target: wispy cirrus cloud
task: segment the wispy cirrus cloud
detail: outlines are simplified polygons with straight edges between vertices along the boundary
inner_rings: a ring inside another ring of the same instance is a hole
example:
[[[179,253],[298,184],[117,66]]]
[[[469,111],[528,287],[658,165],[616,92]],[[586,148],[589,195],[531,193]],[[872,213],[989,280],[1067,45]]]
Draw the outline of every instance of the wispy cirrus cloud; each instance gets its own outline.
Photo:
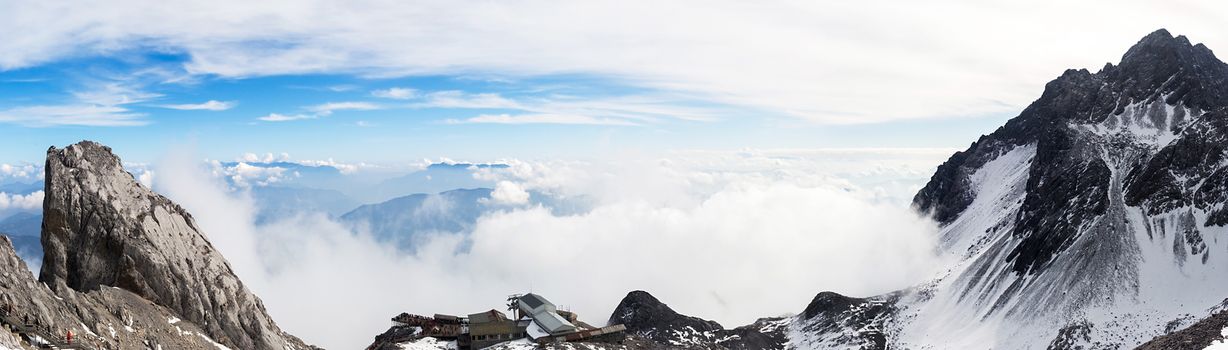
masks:
[[[522,109],[525,107],[520,103],[496,93],[472,93],[456,90],[448,90],[432,92],[425,95],[424,101],[411,105],[416,107],[435,108],[483,109]]]
[[[381,98],[404,100],[417,97],[418,93],[417,89],[398,87],[394,87],[386,89],[373,90],[370,95]]]
[[[474,117],[465,119],[449,119],[444,122],[451,124],[553,124],[576,125],[597,125],[620,126],[638,126],[639,124],[626,120],[609,118],[599,118],[582,115],[550,114],[521,114],[517,115],[501,114],[485,114]]]
[[[274,113],[270,113],[270,114],[257,118],[257,120],[269,122],[281,122],[301,120],[314,119],[318,118],[318,115],[306,114],[295,114],[289,115]]]
[[[287,114],[273,113],[257,118],[258,121],[273,122],[282,122],[313,119],[317,119],[322,117],[326,117],[337,111],[362,111],[383,109],[383,107],[374,103],[364,102],[330,102],[317,105],[308,106],[303,108],[309,113]]]
[[[194,110],[217,111],[223,111],[228,110],[237,106],[237,102],[233,101],[224,101],[210,100],[202,103],[192,104],[172,104],[160,105],[157,107],[179,110]]]
[[[163,96],[160,94],[148,92],[139,89],[134,83],[123,81],[96,84],[91,88],[83,90],[72,92],[72,96],[80,103],[97,105],[102,106],[114,106],[145,102]]]
[[[132,104],[146,102],[163,95],[144,91],[127,81],[109,81],[100,83],[91,83],[87,88],[71,92],[71,98],[59,104],[44,104],[15,107],[0,111],[0,122],[30,127],[85,126],[140,126],[149,124],[145,114],[133,111],[126,106]]]
[[[69,57],[110,53],[152,42],[191,58],[185,68],[194,74],[242,77],[308,73],[351,73],[380,76],[479,75],[486,73],[513,78],[575,74],[601,77],[630,86],[698,95],[715,102],[753,108],[821,123],[849,124],[993,113],[1022,108],[1053,77],[1069,67],[1100,67],[1146,33],[1164,26],[1214,47],[1228,47],[1228,36],[1220,30],[1222,18],[1206,15],[1228,11],[1223,3],[1192,3],[1181,6],[1135,0],[1032,4],[970,2],[965,0],[905,3],[883,0],[856,3],[791,1],[746,2],[726,0],[658,2],[597,1],[560,4],[547,2],[483,3],[479,6],[467,1],[431,1],[403,3],[356,1],[337,4],[224,0],[202,5],[141,0],[91,1],[73,6],[17,1],[0,14],[0,33],[16,33],[15,40],[0,40],[0,69],[27,67]],[[1054,25],[1020,32],[1019,26],[1040,21]],[[1108,8],[1110,15],[1087,17]]]
[[[28,127],[83,126],[140,126],[149,124],[148,120],[144,119],[145,114],[133,112],[125,108],[117,106],[108,106],[76,104],[72,105],[44,105],[21,107],[4,110],[0,110],[0,122],[15,124]]]
[[[430,108],[496,110],[514,111],[514,113],[489,113],[466,119],[449,119],[444,122],[451,124],[547,124],[636,126],[673,120],[696,122],[712,121],[720,118],[723,113],[714,108],[687,106],[678,99],[645,95],[604,97],[584,97],[559,95],[512,98],[496,93],[468,93],[460,91],[440,91],[425,94],[423,101],[410,105],[416,108]]]
[[[331,102],[307,107],[306,109],[321,116],[331,115],[334,111],[360,111],[381,109],[381,106],[368,102]]]

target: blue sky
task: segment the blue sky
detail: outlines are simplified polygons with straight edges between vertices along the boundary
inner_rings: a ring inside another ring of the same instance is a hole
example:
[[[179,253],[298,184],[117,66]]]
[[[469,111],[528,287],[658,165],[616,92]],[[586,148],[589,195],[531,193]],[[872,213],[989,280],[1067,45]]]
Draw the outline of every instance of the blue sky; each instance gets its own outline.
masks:
[[[859,7],[827,2],[626,4],[621,2],[554,3],[348,2],[344,6],[324,1],[257,4],[228,0],[204,6],[130,0],[73,5],[17,3],[0,16],[0,134],[0,163],[39,162],[46,147],[90,138],[112,146],[131,162],[152,162],[172,147],[190,147],[208,158],[230,160],[246,153],[289,153],[292,158],[393,163],[443,156],[478,161],[506,158],[581,158],[676,149],[930,147],[960,148],[997,127],[1041,93],[1045,83],[1067,68],[1099,67],[1116,59],[1141,36],[1162,26],[1215,48],[1228,41],[1219,29],[1218,4],[1188,3],[1205,11],[1180,11],[1147,2],[1112,2],[1118,16],[1083,16],[1107,5],[1099,3],[1021,5],[1007,2],[974,5],[952,0],[921,5],[876,0]],[[1052,25],[1020,31],[1022,24],[1044,22]]]
[[[965,143],[955,138],[934,138],[933,134],[956,134],[965,140],[1003,121],[1006,115],[957,120],[943,119],[887,124],[821,125],[798,120],[773,111],[726,104],[669,92],[631,86],[606,78],[584,75],[555,75],[526,78],[462,75],[439,75],[383,78],[351,74],[295,74],[240,78],[190,74],[182,68],[188,57],[144,51],[128,51],[110,55],[75,58],[0,72],[0,109],[12,115],[29,108],[59,106],[113,106],[117,110],[101,112],[94,119],[72,121],[29,119],[0,123],[0,129],[7,136],[0,141],[0,162],[36,161],[49,145],[61,146],[87,138],[112,146],[132,162],[154,161],[169,147],[189,147],[210,158],[228,160],[246,153],[289,153],[294,158],[379,162],[403,162],[443,156],[482,160],[515,157],[585,158],[603,154],[671,149],[806,148],[825,147],[954,147]],[[541,114],[557,117],[519,122],[515,119]]]

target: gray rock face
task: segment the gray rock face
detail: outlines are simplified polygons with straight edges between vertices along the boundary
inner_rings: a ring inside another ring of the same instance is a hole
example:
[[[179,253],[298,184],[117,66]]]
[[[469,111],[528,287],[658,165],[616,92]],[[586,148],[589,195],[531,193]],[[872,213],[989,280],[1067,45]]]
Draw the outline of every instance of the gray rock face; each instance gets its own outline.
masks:
[[[35,279],[22,260],[18,258],[8,237],[0,236],[0,319],[7,325],[20,329],[14,332],[0,332],[0,347],[16,349],[34,349],[28,340],[33,336],[65,344],[67,334],[73,333],[73,345],[84,345],[88,349],[130,349],[134,350],[161,349],[219,349],[218,345],[193,322],[179,319],[175,312],[123,289],[107,287],[82,293],[68,288],[53,291]]]
[[[307,347],[302,341],[280,330],[267,313],[261,301],[245,287],[222,256],[199,230],[190,214],[176,204],[144,187],[122,168],[121,162],[108,147],[88,140],[62,149],[50,148],[47,153],[43,232],[44,259],[39,279],[57,293],[64,293],[67,289],[83,292],[120,288],[168,309],[183,319],[199,325],[205,334],[225,346],[236,349],[302,349]]]

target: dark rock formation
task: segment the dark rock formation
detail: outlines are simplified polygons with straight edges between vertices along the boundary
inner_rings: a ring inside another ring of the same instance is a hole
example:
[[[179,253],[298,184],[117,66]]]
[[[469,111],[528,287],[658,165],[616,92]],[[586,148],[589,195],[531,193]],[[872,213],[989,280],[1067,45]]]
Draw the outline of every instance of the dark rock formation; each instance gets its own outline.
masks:
[[[725,329],[719,323],[679,314],[669,307],[645,291],[634,291],[627,294],[615,309],[609,320],[609,324],[622,324],[627,327],[628,332],[657,342],[668,343],[682,336],[689,336],[695,334],[713,333]]]
[[[302,341],[281,331],[267,314],[260,300],[245,287],[222,256],[199,230],[190,214],[176,204],[140,185],[122,166],[120,161],[107,146],[85,141],[62,149],[52,148],[47,152],[43,232],[44,259],[39,280],[58,293],[109,290],[108,286],[123,289],[155,304],[165,307],[181,318],[201,326],[206,335],[233,349],[302,349],[307,347]]]
[[[758,320],[753,324],[728,330],[716,322],[679,314],[669,307],[645,291],[632,291],[626,296],[615,309],[609,320],[609,324],[624,324],[629,334],[653,342],[660,346],[700,349],[784,349],[786,340],[785,331],[787,320],[779,318],[767,318]]]

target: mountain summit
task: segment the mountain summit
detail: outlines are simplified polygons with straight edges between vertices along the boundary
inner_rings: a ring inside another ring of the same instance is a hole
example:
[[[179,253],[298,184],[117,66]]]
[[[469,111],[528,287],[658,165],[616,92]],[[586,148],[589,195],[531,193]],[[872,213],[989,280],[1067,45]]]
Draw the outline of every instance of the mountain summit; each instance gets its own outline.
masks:
[[[1161,29],[1144,37],[1124,54],[1119,65],[1107,65],[1097,73],[1070,69],[1047,85],[1039,98],[1000,128],[949,158],[914,199],[914,206],[940,222],[942,249],[960,261],[947,275],[899,300],[895,342],[902,345],[932,344],[937,341],[956,342],[995,333],[993,348],[1077,348],[1083,344],[1135,345],[1191,321],[1189,315],[1204,315],[1228,295],[1228,280],[1215,272],[1228,269],[1228,207],[1228,113],[1228,67],[1206,47]]]

